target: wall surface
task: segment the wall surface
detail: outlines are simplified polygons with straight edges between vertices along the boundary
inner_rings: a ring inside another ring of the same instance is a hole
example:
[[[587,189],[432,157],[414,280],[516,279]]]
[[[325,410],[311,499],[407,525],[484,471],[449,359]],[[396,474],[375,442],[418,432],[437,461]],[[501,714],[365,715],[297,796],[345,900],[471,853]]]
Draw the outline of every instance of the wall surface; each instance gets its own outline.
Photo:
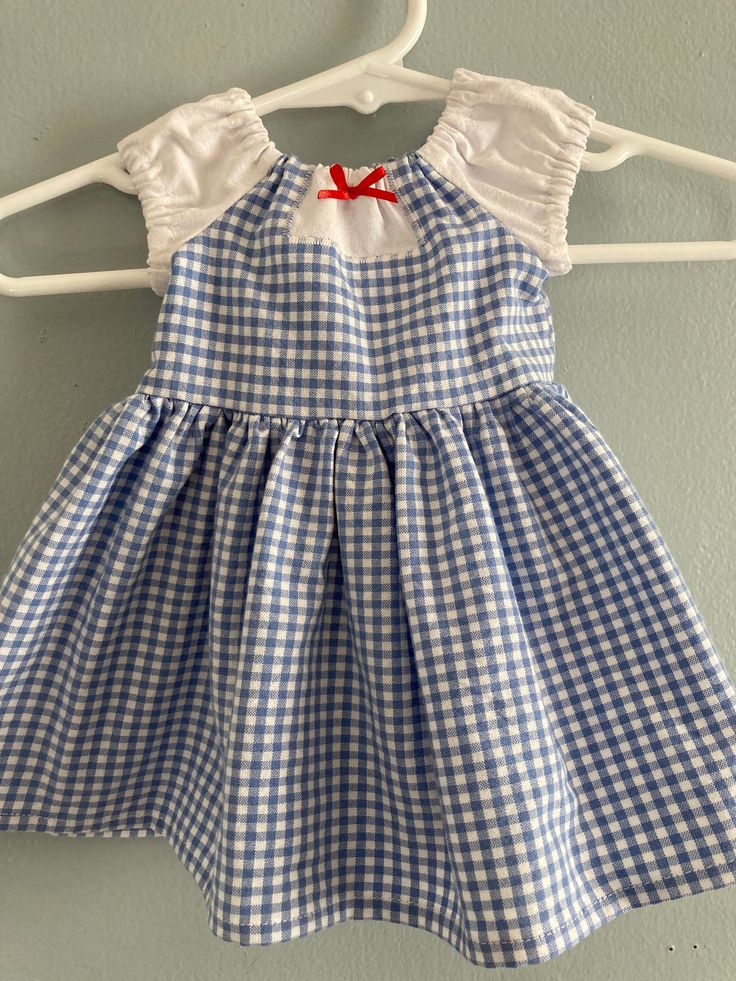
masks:
[[[558,378],[606,437],[653,515],[680,566],[732,676],[736,676],[736,524],[733,505],[736,489],[736,264],[727,262],[580,265],[547,285],[555,316]],[[170,108],[238,84],[256,95],[384,44],[401,26],[405,4],[399,2],[179,0],[175,3],[5,0],[0,45],[0,194],[8,193],[112,152],[118,139]],[[247,978],[310,981],[435,981],[486,976],[439,939],[409,926],[350,921],[272,948],[243,949],[210,935],[199,890],[164,839],[61,839],[33,832],[0,834],[0,981],[121,981],[131,979]],[[736,160],[736,18],[731,0],[607,1],[430,0],[427,27],[405,64],[447,77],[457,65],[555,87],[594,107],[600,120]],[[145,290],[0,300],[0,566],[3,572],[74,442],[104,407],[130,394],[147,367],[160,298]],[[624,914],[548,965],[517,970],[514,978],[724,980],[736,974],[736,889],[724,889]],[[580,173],[568,220],[570,243],[736,238],[736,189],[727,182],[639,157],[606,174]],[[11,275],[143,266],[146,233],[137,199],[97,184],[7,220],[0,227],[0,270]],[[346,108],[278,111],[267,119],[276,144],[306,160],[338,159],[350,167],[420,146],[437,116],[438,102],[388,105],[369,118]]]

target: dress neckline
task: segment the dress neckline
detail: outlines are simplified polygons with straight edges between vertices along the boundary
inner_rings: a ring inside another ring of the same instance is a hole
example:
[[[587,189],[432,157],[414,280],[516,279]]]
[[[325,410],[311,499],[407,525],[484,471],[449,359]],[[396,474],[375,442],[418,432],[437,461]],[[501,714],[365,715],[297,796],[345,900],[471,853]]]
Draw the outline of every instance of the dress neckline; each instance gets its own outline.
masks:
[[[383,160],[355,167],[343,166],[344,170],[350,179],[363,176],[378,167],[382,167],[387,170],[407,164],[417,156],[422,154],[435,140],[437,135],[452,114],[456,94],[462,82],[468,75],[479,76],[486,79],[492,78],[462,67],[456,67],[449,80],[449,89],[443,98],[440,112],[429,134],[420,146],[403,154],[391,156]],[[266,143],[271,145],[273,151],[298,170],[311,172],[317,170],[328,170],[332,164],[306,162],[296,154],[283,151],[273,141],[249,91],[241,87],[233,86],[231,91],[240,97],[251,118],[251,135],[257,135]]]

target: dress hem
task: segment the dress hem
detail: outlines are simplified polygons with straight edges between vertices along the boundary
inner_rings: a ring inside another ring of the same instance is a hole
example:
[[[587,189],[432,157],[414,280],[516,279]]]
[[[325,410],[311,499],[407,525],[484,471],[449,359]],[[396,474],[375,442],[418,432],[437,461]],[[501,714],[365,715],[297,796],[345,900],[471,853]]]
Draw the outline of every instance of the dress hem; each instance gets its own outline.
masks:
[[[343,922],[358,920],[390,922],[422,930],[446,942],[464,958],[475,966],[489,968],[518,967],[551,961],[578,944],[609,922],[628,911],[736,885],[736,860],[704,869],[691,869],[682,875],[666,875],[658,882],[650,878],[638,885],[599,897],[552,930],[541,933],[522,934],[522,939],[511,941],[468,942],[457,938],[457,929],[447,924],[447,917],[428,906],[405,903],[397,899],[386,903],[384,894],[361,892],[359,897],[333,904],[320,914],[311,913],[292,921],[296,928],[284,930],[284,923],[275,921],[272,925],[285,933],[272,940],[254,940],[244,930],[227,926],[217,918],[210,900],[208,885],[188,862],[182,845],[167,831],[163,822],[153,819],[146,825],[123,825],[100,827],[71,827],[27,819],[11,826],[7,815],[0,811],[0,831],[44,833],[62,837],[159,837],[166,840],[191,874],[205,901],[210,932],[217,938],[244,947],[269,947],[311,935]],[[504,955],[520,955],[504,960]],[[543,952],[537,949],[540,944],[546,948]]]

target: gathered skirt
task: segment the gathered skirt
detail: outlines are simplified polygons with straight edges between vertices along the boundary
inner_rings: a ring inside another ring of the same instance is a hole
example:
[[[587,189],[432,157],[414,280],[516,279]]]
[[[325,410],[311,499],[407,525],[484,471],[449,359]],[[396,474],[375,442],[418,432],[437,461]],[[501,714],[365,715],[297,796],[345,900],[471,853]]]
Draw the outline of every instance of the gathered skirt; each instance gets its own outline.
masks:
[[[736,691],[669,550],[637,492],[598,430],[559,383],[533,382],[473,404],[396,413],[382,420],[275,418],[138,392],[104,410],[76,444],[17,551],[0,589],[0,829],[77,836],[165,836],[202,891],[213,934],[243,946],[287,941],[350,918],[392,920],[437,934],[477,966],[517,966],[549,960],[628,909],[736,883]]]

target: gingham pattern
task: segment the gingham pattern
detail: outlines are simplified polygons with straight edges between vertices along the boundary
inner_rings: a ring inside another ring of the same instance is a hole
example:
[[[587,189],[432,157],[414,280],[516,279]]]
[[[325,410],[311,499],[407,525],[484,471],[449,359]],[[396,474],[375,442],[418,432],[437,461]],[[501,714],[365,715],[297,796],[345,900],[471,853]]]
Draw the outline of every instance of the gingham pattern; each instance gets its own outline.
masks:
[[[164,836],[201,887],[213,934],[243,945],[264,945],[299,937],[347,919],[386,919],[435,933],[475,965],[516,966],[549,960],[625,910],[736,883],[736,693],[683,580],[641,499],[593,423],[551,377],[552,327],[536,289],[544,273],[529,254],[414,157],[398,165],[397,187],[416,175],[415,219],[438,263],[418,256],[362,267],[368,285],[356,300],[357,268],[311,246],[291,244],[271,226],[295,191],[295,161],[283,161],[246,200],[179,254],[158,327],[154,363],[141,390],[104,410],[78,441],[16,553],[0,593],[0,828],[77,835]],[[315,296],[292,285],[299,270],[329,299],[330,330],[312,331]],[[254,270],[250,292],[232,277],[236,254]],[[350,386],[338,372],[341,358],[366,376]],[[273,319],[252,319],[259,294]],[[397,337],[398,310],[413,310]],[[359,308],[377,318],[370,333]]]
[[[172,256],[170,285],[163,300],[153,350],[153,362],[139,386],[138,391],[261,414],[284,416],[378,419],[417,408],[471,403],[534,379],[552,380],[554,340],[548,299],[542,288],[549,274],[538,258],[471,198],[415,152],[386,162],[387,177],[417,234],[419,244],[404,255],[371,260],[345,257],[329,242],[290,241],[290,226],[310,182],[311,168],[283,153],[267,176],[219,218]]]

